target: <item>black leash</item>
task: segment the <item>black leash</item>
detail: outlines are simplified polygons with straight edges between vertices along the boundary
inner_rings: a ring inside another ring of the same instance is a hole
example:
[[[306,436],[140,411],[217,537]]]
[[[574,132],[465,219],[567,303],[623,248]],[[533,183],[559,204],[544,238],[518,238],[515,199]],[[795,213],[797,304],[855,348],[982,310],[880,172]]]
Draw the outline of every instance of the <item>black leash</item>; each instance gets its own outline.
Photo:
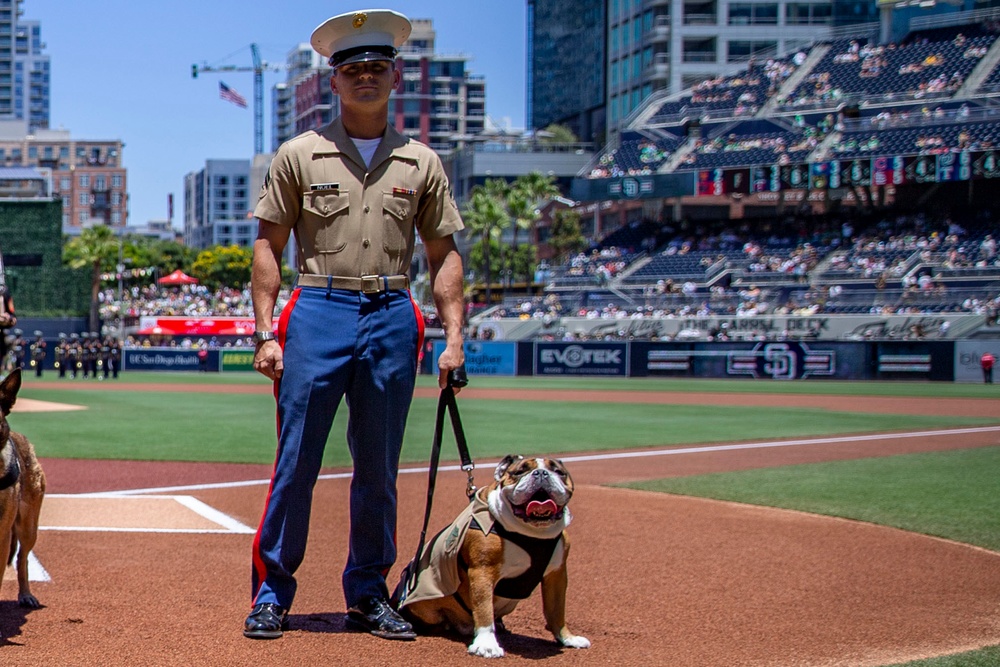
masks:
[[[466,493],[470,501],[476,491],[473,472],[474,466],[468,447],[458,410],[454,389],[464,387],[469,383],[464,367],[449,372],[447,379],[447,384],[440,394],[437,410],[434,436],[430,458],[427,496],[423,524],[415,556],[403,571],[400,585],[393,597],[397,597],[396,603],[401,602],[410,591],[411,583],[415,583],[416,566],[419,562],[425,543],[432,507],[443,437],[445,411],[448,412],[460,457],[462,470],[466,472],[468,479]]]

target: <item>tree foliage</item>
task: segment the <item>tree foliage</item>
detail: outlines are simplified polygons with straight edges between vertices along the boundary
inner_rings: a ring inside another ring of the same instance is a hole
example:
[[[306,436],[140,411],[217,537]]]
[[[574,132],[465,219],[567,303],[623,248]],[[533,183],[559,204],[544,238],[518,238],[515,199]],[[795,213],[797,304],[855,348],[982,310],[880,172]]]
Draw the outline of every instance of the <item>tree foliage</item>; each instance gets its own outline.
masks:
[[[491,298],[490,285],[492,281],[494,264],[491,252],[484,251],[495,243],[499,246],[499,241],[503,232],[510,224],[510,219],[499,193],[505,188],[504,181],[497,179],[488,179],[484,185],[474,187],[463,213],[463,219],[472,237],[477,239],[470,252],[474,253],[478,251],[481,258],[481,267],[472,269],[481,277],[486,286],[486,297],[489,304]]]
[[[224,286],[241,287],[251,281],[252,250],[234,245],[226,247],[220,246],[200,251],[191,266],[191,275],[198,279],[200,283],[211,289],[216,289]]]
[[[533,278],[537,262],[537,251],[533,246],[521,247],[519,241],[520,231],[530,232],[540,219],[539,205],[560,194],[552,178],[535,171],[517,178],[512,184],[500,179],[489,179],[482,185],[475,188],[463,214],[467,226],[477,242],[473,245],[470,265],[474,272],[485,284],[487,303],[491,297],[491,285],[497,275],[505,282],[530,282]],[[482,251],[488,239],[497,242],[497,251],[488,253]],[[511,229],[511,242],[509,247],[499,243],[506,229]]]
[[[64,245],[63,254],[64,262],[74,269],[89,269],[91,278],[91,293],[89,317],[89,324],[91,331],[99,331],[99,298],[102,271],[114,269],[119,255],[119,240],[111,228],[104,225],[98,225],[83,230],[79,236],[72,239]]]
[[[579,139],[575,134],[568,126],[559,124],[549,124],[540,134],[540,139],[542,143],[578,143]]]
[[[548,242],[554,251],[556,260],[561,263],[567,261],[570,255],[582,250],[587,246],[587,241],[581,231],[579,212],[568,209],[560,209],[555,212],[550,230],[550,235]]]

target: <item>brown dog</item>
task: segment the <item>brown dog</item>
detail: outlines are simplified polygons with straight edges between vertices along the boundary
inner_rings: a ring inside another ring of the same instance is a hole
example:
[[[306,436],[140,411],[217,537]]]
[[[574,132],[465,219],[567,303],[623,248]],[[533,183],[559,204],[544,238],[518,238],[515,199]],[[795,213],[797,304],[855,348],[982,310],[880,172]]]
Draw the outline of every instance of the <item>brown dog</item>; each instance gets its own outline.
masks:
[[[497,466],[492,484],[478,491],[470,505],[453,524],[438,534],[424,550],[419,564],[416,584],[401,603],[399,610],[419,626],[452,630],[475,637],[467,652],[483,657],[502,657],[504,653],[496,638],[496,625],[541,583],[543,608],[547,627],[562,647],[589,648],[590,640],[570,633],[565,620],[569,542],[565,530],[572,519],[567,506],[573,492],[573,482],[566,468],[558,460],[508,455]]]
[[[17,553],[18,602],[22,607],[39,608],[41,603],[31,594],[28,576],[28,555],[36,541],[41,506],[45,490],[45,476],[36,458],[32,445],[24,435],[12,431],[6,419],[14,404],[21,385],[21,374],[19,369],[14,369],[0,384],[0,555],[9,555],[6,560],[0,560],[0,582],[6,567],[12,563]]]

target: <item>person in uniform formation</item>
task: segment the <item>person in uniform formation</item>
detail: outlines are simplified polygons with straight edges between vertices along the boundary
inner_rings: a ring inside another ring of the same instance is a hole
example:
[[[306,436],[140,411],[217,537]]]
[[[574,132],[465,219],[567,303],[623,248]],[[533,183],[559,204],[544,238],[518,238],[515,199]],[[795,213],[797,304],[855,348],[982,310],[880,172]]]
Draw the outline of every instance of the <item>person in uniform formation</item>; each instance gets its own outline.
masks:
[[[43,337],[43,333],[39,330],[35,330],[34,333],[35,340],[30,345],[30,366],[34,371],[36,377],[42,377],[44,364],[46,356],[47,344]]]
[[[70,342],[68,348],[68,361],[70,374],[71,378],[75,379],[78,373],[82,373],[83,366],[82,357],[82,348],[79,334],[74,332],[70,334]]]
[[[122,354],[121,343],[115,336],[106,336],[101,349],[101,356],[103,368],[103,379],[107,379],[109,375],[114,379],[118,378]]]
[[[348,628],[388,639],[415,639],[412,627],[391,606],[385,577],[396,558],[396,481],[404,428],[415,384],[423,318],[409,291],[408,276],[417,232],[424,243],[435,304],[446,333],[446,346],[438,360],[440,386],[463,362],[463,268],[452,234],[464,228],[439,157],[427,146],[399,134],[388,122],[389,96],[402,80],[395,63],[397,50],[409,36],[411,25],[406,16],[382,9],[351,12],[328,19],[313,32],[311,44],[332,65],[331,90],[339,96],[341,115],[327,126],[299,135],[281,146],[273,158],[254,213],[260,222],[252,263],[252,294],[256,326],[254,368],[274,381],[278,420],[278,452],[263,515],[252,549],[251,610],[242,628],[245,636],[257,639],[281,638],[296,591],[295,573],[305,554],[313,490],[336,411],[345,396],[349,417],[346,440],[355,465],[350,494],[349,553],[342,577]],[[297,284],[274,329],[273,315],[281,280],[281,256],[294,229],[297,249]]]
[[[23,336],[23,331],[20,329],[13,329],[14,338],[11,345],[13,357],[13,368],[20,369],[24,369],[24,363],[28,348],[27,344]]]
[[[68,350],[69,344],[67,335],[64,333],[59,333],[59,341],[56,345],[54,352],[54,367],[58,374],[58,377],[65,378],[68,361]]]
[[[60,378],[64,378],[68,373],[71,378],[81,377],[102,380],[109,378],[117,379],[120,371],[122,352],[121,342],[113,336],[109,335],[102,340],[97,332],[84,332],[81,334],[73,333],[68,336],[64,333],[59,333],[59,341],[54,352],[56,369]]]

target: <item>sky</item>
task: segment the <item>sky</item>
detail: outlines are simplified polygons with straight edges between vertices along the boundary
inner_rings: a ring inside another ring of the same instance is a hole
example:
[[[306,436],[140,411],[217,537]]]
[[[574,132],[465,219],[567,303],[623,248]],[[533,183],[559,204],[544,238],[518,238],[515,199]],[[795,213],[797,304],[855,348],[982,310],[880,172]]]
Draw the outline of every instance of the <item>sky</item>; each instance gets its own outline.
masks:
[[[314,28],[331,16],[363,8],[346,3],[315,0],[264,2],[260,0],[87,0],[23,0],[23,20],[40,21],[44,51],[51,59],[50,128],[69,130],[75,140],[122,140],[130,201],[129,225],[141,225],[168,217],[168,194],[174,194],[173,227],[183,226],[183,181],[185,174],[201,170],[208,159],[250,159],[253,153],[253,72],[201,73],[196,80],[191,77],[191,64],[253,66],[250,45],[256,43],[263,61],[283,66],[288,53],[300,43],[307,43]],[[525,113],[525,0],[395,0],[380,5],[414,18],[432,18],[438,53],[467,55],[470,74],[485,77],[487,115],[522,129]],[[286,79],[282,72],[264,73],[264,149],[271,150],[271,87]],[[246,110],[219,97],[220,79],[248,99]]]

